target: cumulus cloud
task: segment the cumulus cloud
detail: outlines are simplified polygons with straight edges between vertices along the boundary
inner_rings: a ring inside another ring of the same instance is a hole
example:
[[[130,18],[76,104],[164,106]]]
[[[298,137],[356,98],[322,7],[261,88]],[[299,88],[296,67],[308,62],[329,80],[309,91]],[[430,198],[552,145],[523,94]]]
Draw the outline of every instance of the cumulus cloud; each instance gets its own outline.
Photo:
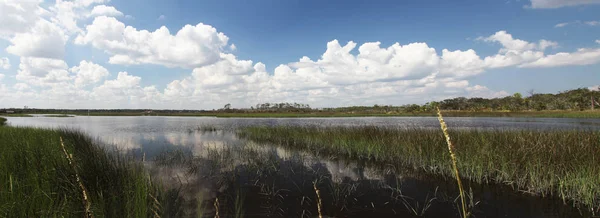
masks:
[[[87,17],[90,13],[88,8],[95,4],[102,4],[107,2],[110,0],[77,0],[71,1],[57,0],[54,5],[50,6],[49,9],[53,15],[50,20],[60,26],[69,34],[77,33],[81,31],[80,27],[78,25],[78,21],[82,19]]]
[[[0,68],[6,70],[10,68],[11,67],[10,60],[8,58],[4,57],[2,58],[0,58]]]
[[[562,52],[550,55],[548,55],[533,62],[521,65],[521,67],[553,67],[575,65],[588,65],[593,64],[600,63],[600,49],[590,49],[582,48],[574,52],[570,53]]]
[[[216,63],[219,59],[221,52],[228,42],[228,37],[211,26],[200,23],[195,26],[190,25],[186,25],[174,35],[164,26],[152,32],[145,30],[138,30],[132,26],[127,26],[113,17],[100,16],[95,18],[92,24],[87,26],[85,33],[80,35],[76,38],[75,43],[80,44],[90,44],[94,47],[102,50],[111,55],[108,63],[115,64],[133,65],[140,64],[156,64],[171,67],[194,68]]]
[[[20,56],[62,59],[65,51],[64,48],[66,43],[67,37],[59,27],[48,21],[40,19],[33,27],[30,31],[15,34],[15,35],[10,41],[12,44],[5,50],[9,53]]]
[[[152,31],[127,26],[113,16],[124,16],[116,8],[104,5],[108,0],[93,0],[57,1],[44,10],[37,1],[4,1],[0,2],[0,9],[8,18],[0,21],[0,38],[10,41],[7,51],[21,57],[16,76],[17,84],[0,86],[0,101],[10,104],[21,104],[20,100],[27,99],[28,105],[47,105],[51,101],[51,107],[92,108],[214,108],[230,102],[239,107],[248,107],[260,102],[300,102],[319,107],[354,105],[421,103],[459,96],[476,97],[502,97],[509,93],[492,90],[479,84],[473,84],[469,79],[491,69],[507,67],[548,67],[595,64],[600,60],[599,49],[583,48],[573,52],[552,53],[552,49],[558,47],[558,43],[550,40],[526,41],[503,31],[477,39],[498,47],[498,53],[482,57],[474,49],[454,50],[432,47],[425,42],[397,43],[385,45],[379,42],[354,43],[332,40],[325,45],[321,55],[312,59],[305,56],[294,62],[281,64],[269,72],[264,63],[241,59],[230,53],[237,49],[225,34],[206,24],[187,25],[173,33],[165,26]],[[99,64],[86,60],[69,67],[63,59],[65,45],[70,40],[79,45],[88,45],[109,55],[108,63],[119,65],[135,65],[150,64],[189,69],[190,75],[168,82],[161,91],[155,86],[142,86],[143,74],[120,72],[113,74]],[[90,23],[80,28],[81,23]]]
[[[77,86],[84,86],[97,83],[101,81],[110,74],[109,73],[108,70],[101,66],[84,60],[80,62],[79,66],[77,66],[70,68],[70,71],[75,74],[74,79],[74,84]]]
[[[15,83],[17,84],[13,85],[13,89],[15,89],[17,91],[25,91],[31,88],[30,87],[30,86],[24,83]]]
[[[0,19],[0,38],[9,39],[16,33],[24,32],[30,29],[39,20],[41,15],[48,13],[49,12],[38,5],[43,1],[41,0],[24,1],[14,0],[4,0],[0,2],[0,14],[2,14],[2,19]]]
[[[117,78],[113,80],[107,80],[101,85],[94,88],[90,94],[90,97],[96,101],[94,102],[103,102],[112,107],[140,107],[147,106],[149,102],[156,101],[160,101],[160,94],[154,86],[144,87],[140,86],[141,77],[130,75],[126,72],[119,72]]]
[[[593,4],[600,4],[600,0],[531,0],[531,4],[529,7],[536,9],[545,9],[556,8],[572,6],[584,5]]]
[[[17,71],[16,79],[32,85],[39,86],[50,86],[71,80],[69,75],[67,63],[62,60],[43,58],[21,57],[19,68],[18,73]]]
[[[2,81],[2,79],[6,76],[4,74],[0,74],[0,81]]]
[[[116,17],[123,16],[124,14],[116,9],[116,8],[112,6],[100,5],[96,5],[98,6],[94,6],[94,7],[88,16],[89,17],[105,16],[109,16]]]

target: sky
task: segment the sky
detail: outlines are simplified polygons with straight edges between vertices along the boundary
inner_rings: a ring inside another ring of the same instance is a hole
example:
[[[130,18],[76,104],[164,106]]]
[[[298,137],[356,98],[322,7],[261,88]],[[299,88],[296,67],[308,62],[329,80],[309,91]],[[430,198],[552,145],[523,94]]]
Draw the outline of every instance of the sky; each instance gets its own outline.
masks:
[[[553,93],[576,88],[598,88],[600,81],[600,0],[467,0],[457,1],[435,0],[374,0],[370,1],[274,0],[239,1],[235,0],[76,0],[69,1],[14,0],[0,0],[0,108],[16,107],[85,109],[90,108],[209,109],[220,108],[229,103],[235,108],[245,108],[265,102],[293,102],[309,104],[313,107],[333,107],[357,105],[388,105],[419,104],[460,96],[494,98],[520,93]]]

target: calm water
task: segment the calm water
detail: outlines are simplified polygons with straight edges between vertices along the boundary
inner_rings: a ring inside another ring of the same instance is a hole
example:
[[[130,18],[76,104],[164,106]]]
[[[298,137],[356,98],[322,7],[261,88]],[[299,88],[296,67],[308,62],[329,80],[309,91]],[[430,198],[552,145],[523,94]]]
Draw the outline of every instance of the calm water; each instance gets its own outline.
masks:
[[[202,117],[96,117],[78,116],[65,118],[41,117],[8,117],[9,125],[76,129],[83,131],[107,144],[115,146],[140,158],[143,154],[149,161],[166,151],[186,151],[196,156],[204,156],[207,149],[224,151],[228,148],[249,149],[273,156],[282,168],[269,179],[283,178],[278,185],[281,190],[301,189],[297,184],[309,184],[304,192],[310,192],[315,176],[327,178],[334,183],[352,186],[357,196],[349,195],[348,198],[363,199],[374,202],[398,193],[390,192],[390,187],[397,187],[401,183],[402,194],[416,200],[410,204],[423,205],[435,196],[436,200],[425,217],[447,217],[457,211],[451,197],[456,195],[453,181],[421,178],[387,170],[377,169],[364,164],[325,159],[308,154],[287,150],[275,145],[262,145],[240,139],[230,130],[244,126],[257,125],[281,125],[358,126],[365,125],[390,126],[412,128],[440,128],[436,117],[362,118],[224,118]],[[505,187],[483,186],[472,184],[473,192],[479,202],[474,211],[478,217],[579,217],[578,213],[571,207],[563,205],[558,199],[543,199],[519,194]],[[600,119],[507,118],[446,118],[450,128],[511,129],[533,129],[542,130],[565,129],[589,129],[600,130]],[[210,196],[218,196],[232,190],[222,187],[222,181],[213,181],[202,174],[197,175],[184,173],[188,170],[178,165],[157,167],[151,170],[167,183],[171,182],[178,188],[184,180],[183,188],[186,200],[193,203],[200,192]],[[361,216],[360,209],[354,215],[348,214],[341,216],[358,217],[376,212],[381,213],[379,217],[387,216],[405,208],[405,204],[389,204],[389,200],[381,201],[378,209],[366,210]],[[243,168],[249,160],[234,159],[229,161],[229,166],[218,170],[223,176],[229,173],[250,175],[254,171]],[[223,130],[208,132],[198,131],[198,127],[207,125],[215,126]],[[286,198],[291,201],[281,205],[298,205],[293,199],[294,194],[290,192]],[[286,216],[299,217],[293,209],[286,209]],[[299,172],[307,172],[305,176],[294,178]],[[252,186],[248,190],[248,196],[252,197]],[[214,172],[216,169],[205,169],[198,172],[209,171]],[[296,160],[298,156],[302,156],[301,161]],[[285,181],[293,181],[289,185]],[[257,193],[257,197],[264,196]],[[257,178],[261,181],[265,178]]]
[[[393,126],[411,128],[440,128],[436,117],[385,117],[341,118],[225,118],[203,117],[153,117],[149,116],[113,117],[76,116],[63,118],[49,117],[8,117],[8,123],[13,126],[30,126],[50,128],[67,128],[81,130],[102,141],[126,150],[142,150],[151,156],[156,152],[173,147],[189,147],[196,150],[203,145],[210,143],[214,144],[233,143],[238,140],[231,134],[224,134],[204,133],[200,131],[195,131],[199,126],[210,125],[225,129],[232,129],[245,126],[256,125],[267,125],[271,126],[286,125],[353,126],[367,125],[388,126]],[[513,118],[445,118],[450,128],[468,128],[491,129],[497,128],[508,129],[593,129],[600,130],[600,119]]]
[[[48,117],[8,117],[8,124],[14,126],[30,126],[50,128],[65,128],[81,130],[106,143],[115,145],[123,149],[141,149],[148,153],[168,147],[179,147],[183,146],[194,147],[209,143],[221,143],[225,142],[234,143],[238,140],[231,134],[218,134],[195,131],[199,126],[211,125],[224,129],[233,129],[245,126],[256,125],[266,125],[270,126],[287,125],[352,126],[370,125],[383,126],[390,126],[412,128],[440,128],[436,117],[374,117],[352,118],[225,118],[203,117],[153,117],[149,116],[113,117],[76,116],[64,118]],[[545,130],[558,129],[591,129],[600,130],[600,119],[514,118],[446,118],[449,127],[454,129],[467,128],[492,129],[496,128],[505,129],[541,129]]]

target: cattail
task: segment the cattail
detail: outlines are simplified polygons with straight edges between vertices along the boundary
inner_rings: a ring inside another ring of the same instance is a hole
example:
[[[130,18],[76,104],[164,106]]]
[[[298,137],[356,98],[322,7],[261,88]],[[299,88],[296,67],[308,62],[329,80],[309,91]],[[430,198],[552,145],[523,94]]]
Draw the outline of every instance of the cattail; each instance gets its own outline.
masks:
[[[466,207],[466,203],[464,195],[464,191],[460,177],[459,171],[457,165],[457,159],[455,154],[454,147],[451,141],[450,136],[448,132],[447,126],[443,118],[440,110],[437,106],[437,110],[438,118],[439,122],[447,143],[453,166],[453,168],[458,185],[459,190],[461,199],[463,216],[465,218],[467,217]]]

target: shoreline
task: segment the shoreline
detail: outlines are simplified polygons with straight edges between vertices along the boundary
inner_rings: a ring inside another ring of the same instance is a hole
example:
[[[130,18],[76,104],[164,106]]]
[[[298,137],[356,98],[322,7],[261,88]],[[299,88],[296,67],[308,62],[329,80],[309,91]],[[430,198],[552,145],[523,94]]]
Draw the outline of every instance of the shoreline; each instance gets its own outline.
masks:
[[[79,116],[165,116],[188,117],[207,117],[230,118],[310,118],[333,117],[436,117],[437,115],[433,112],[401,113],[350,113],[328,112],[287,113],[283,112],[279,113],[275,112],[256,112],[242,113],[220,112],[211,113],[207,112],[187,113],[172,112],[174,113],[164,112],[147,113],[141,112],[101,112],[81,113],[71,113],[68,111],[62,111],[59,113],[29,113],[7,114],[0,114],[0,117],[31,117],[32,114],[44,114],[48,117],[57,117],[51,115],[65,116],[65,114]],[[600,118],[600,110],[589,111],[531,111],[515,112],[495,111],[483,112],[461,111],[442,111],[445,117],[507,117],[530,118]]]

